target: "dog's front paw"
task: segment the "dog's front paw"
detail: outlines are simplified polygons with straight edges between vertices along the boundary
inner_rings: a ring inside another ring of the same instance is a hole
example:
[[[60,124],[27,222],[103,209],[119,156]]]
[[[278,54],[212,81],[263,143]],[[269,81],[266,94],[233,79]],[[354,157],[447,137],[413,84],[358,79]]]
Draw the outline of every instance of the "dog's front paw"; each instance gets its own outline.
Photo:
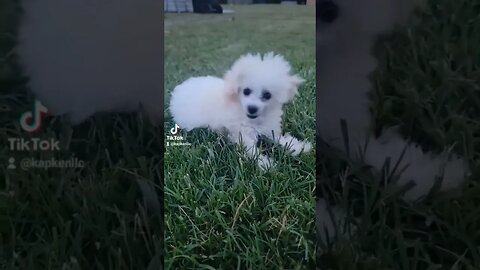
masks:
[[[298,156],[299,154],[303,152],[304,153],[309,152],[312,148],[312,144],[306,141],[301,141],[299,140],[287,133],[288,134],[286,134],[280,138],[279,143],[289,150],[290,154],[293,156]]]
[[[309,152],[312,148],[312,144],[309,142],[304,142],[304,145],[302,150],[304,154],[305,153]]]
[[[259,167],[262,171],[267,171],[273,168],[275,165],[274,161],[268,157],[263,155],[260,155],[257,162]]]
[[[293,156],[297,156],[302,153],[306,153],[310,151],[312,148],[312,144],[308,142],[303,142],[299,141],[298,143],[291,145],[290,149],[291,153]]]

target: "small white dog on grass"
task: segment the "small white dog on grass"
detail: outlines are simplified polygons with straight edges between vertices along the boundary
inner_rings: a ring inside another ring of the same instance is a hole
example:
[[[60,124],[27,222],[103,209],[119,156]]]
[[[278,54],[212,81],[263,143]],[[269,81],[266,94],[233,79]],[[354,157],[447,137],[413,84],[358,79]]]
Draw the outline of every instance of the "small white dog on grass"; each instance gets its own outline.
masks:
[[[258,158],[258,163],[261,169],[268,169],[273,166],[273,162],[268,156],[261,154],[257,145],[260,136],[265,136],[275,142],[288,148],[293,156],[310,150],[312,146],[309,142],[299,140],[288,134],[282,134],[281,122],[283,111],[283,105],[292,100],[298,92],[298,87],[304,80],[297,75],[291,74],[291,66],[283,57],[270,52],[262,56],[258,54],[247,54],[237,60],[223,78],[210,76],[190,78],[179,85],[173,90],[170,102],[170,111],[176,124],[188,131],[197,128],[209,128],[218,132],[226,132],[230,141],[244,146],[247,154],[253,158]]]

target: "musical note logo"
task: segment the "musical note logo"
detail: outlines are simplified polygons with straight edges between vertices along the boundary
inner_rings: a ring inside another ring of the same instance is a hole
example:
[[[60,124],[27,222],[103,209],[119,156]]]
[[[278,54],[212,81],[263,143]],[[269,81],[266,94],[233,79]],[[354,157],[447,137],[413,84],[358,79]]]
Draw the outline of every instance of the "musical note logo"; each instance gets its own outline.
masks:
[[[22,114],[20,118],[20,124],[22,128],[23,129],[28,132],[34,132],[38,130],[41,126],[42,124],[42,119],[43,115],[47,114],[48,110],[40,101],[36,100],[35,101],[32,111],[28,111]]]
[[[180,128],[176,123],[174,127],[170,129],[170,133],[173,135],[177,134],[180,129]]]

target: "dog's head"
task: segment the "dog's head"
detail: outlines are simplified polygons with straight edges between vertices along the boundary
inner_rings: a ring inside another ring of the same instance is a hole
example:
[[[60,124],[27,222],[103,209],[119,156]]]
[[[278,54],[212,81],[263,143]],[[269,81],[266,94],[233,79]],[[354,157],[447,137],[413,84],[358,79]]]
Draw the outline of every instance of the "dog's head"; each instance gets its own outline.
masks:
[[[232,95],[235,95],[241,104],[246,116],[252,120],[264,114],[270,110],[281,109],[282,105],[292,100],[298,92],[298,87],[304,80],[297,75],[291,75],[291,65],[281,56],[270,52],[262,56],[259,54],[247,54],[238,59],[224,77],[227,86]]]

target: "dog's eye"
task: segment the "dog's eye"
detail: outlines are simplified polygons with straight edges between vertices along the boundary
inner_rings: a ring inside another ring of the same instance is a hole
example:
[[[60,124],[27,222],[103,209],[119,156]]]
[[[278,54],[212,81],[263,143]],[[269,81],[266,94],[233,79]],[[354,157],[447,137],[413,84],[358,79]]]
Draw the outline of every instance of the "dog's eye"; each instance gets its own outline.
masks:
[[[271,97],[271,93],[266,91],[264,93],[263,91],[262,98],[262,99],[267,100],[269,100]]]
[[[251,94],[251,89],[247,88],[246,87],[243,91],[243,93],[246,97],[247,96]]]

